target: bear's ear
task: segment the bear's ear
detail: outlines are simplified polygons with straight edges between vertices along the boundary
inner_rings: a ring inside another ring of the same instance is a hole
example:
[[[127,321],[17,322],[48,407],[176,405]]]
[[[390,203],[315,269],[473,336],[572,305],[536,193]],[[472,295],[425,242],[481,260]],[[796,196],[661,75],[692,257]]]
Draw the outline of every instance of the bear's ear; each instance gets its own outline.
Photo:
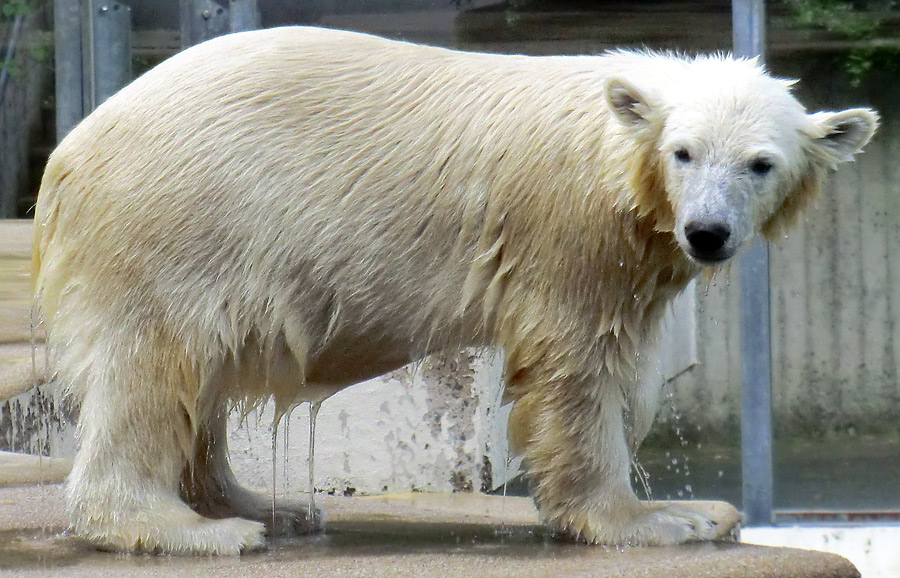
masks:
[[[636,87],[627,81],[614,77],[606,81],[605,92],[607,103],[620,122],[627,126],[644,127],[652,122],[654,115],[654,109],[649,99]]]
[[[859,108],[837,112],[820,112],[807,115],[813,126],[813,131],[810,151],[816,160],[828,167],[832,167],[843,162],[851,161],[854,154],[861,152],[862,147],[868,143],[874,134],[878,124],[879,117],[873,110]]]

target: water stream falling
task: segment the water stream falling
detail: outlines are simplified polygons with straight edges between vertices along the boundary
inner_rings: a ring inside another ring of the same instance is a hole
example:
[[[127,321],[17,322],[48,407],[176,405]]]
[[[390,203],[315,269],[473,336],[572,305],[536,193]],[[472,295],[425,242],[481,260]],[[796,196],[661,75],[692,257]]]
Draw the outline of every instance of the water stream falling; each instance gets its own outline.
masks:
[[[686,453],[681,453],[680,462],[678,457],[672,457],[671,453],[667,451],[665,455],[672,463],[667,465],[667,470],[671,470],[674,466],[674,473],[679,474],[683,473],[685,480],[684,488],[677,491],[677,498],[685,498],[685,491],[689,500],[694,498],[692,486],[690,482],[690,471],[689,458]],[[680,418],[681,417],[676,405],[674,397],[674,392],[669,383],[666,383],[666,395],[673,417],[673,426],[677,439],[678,437],[680,447],[684,448],[688,445],[688,441],[684,433]]]
[[[285,414],[282,419],[283,421],[283,452],[282,491],[286,496],[289,492],[290,482],[288,472],[289,440],[290,442],[290,423],[295,406],[292,406]]]
[[[39,388],[41,384],[37,368],[37,342],[36,333],[39,322],[37,318],[37,309],[33,302],[30,309],[29,323],[30,327],[30,346],[32,377],[37,410],[37,445],[39,485],[42,508],[46,506],[45,500],[46,494],[45,490],[44,467],[43,456],[46,449],[44,445],[44,431],[48,418],[45,414],[45,404],[43,395]],[[46,538],[47,527],[42,524],[41,529],[42,537]],[[48,351],[45,346],[45,360]],[[49,442],[49,438],[45,441]]]
[[[315,433],[317,416],[322,403],[321,401],[311,401],[309,405],[309,440],[308,477],[309,507],[309,514],[310,520],[314,522],[315,508],[314,466],[315,448]]]
[[[649,480],[650,476],[644,467],[640,464],[634,455],[631,462],[635,478],[640,483],[643,490],[648,501],[653,501],[652,492]]]
[[[502,495],[500,509],[500,527],[497,533],[504,534],[508,532],[506,520],[506,507],[507,489],[509,481],[509,472],[512,460],[510,456],[509,446],[507,445],[505,455],[505,461],[504,480],[502,486]]]
[[[272,528],[276,528],[276,504],[277,462],[277,434],[278,430],[277,426],[277,422],[273,422],[271,430],[271,444],[272,466],[272,493],[271,497],[272,503]]]

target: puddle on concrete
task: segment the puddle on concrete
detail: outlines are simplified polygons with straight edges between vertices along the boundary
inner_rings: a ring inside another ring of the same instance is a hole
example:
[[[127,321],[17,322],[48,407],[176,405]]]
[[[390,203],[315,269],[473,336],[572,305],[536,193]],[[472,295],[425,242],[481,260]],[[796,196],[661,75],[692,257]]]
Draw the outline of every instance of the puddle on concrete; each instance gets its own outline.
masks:
[[[545,528],[538,526],[509,526],[469,523],[429,523],[400,521],[386,515],[384,519],[337,521],[329,525],[327,533],[304,537],[269,539],[267,551],[235,557],[191,557],[117,554],[99,551],[89,544],[58,529],[26,529],[0,532],[0,570],[57,570],[66,568],[84,570],[103,568],[107,572],[154,568],[164,573],[166,568],[209,570],[240,565],[311,563],[333,559],[357,560],[370,557],[401,557],[406,555],[481,556],[510,560],[576,558],[586,555],[597,556],[600,550],[613,557],[626,550],[611,548],[591,548],[556,540]],[[720,549],[734,546],[727,544],[709,544],[706,548]]]
[[[339,521],[331,523],[325,533],[312,536],[268,539],[268,550],[241,556],[242,560],[287,562],[320,558],[352,558],[376,555],[426,554],[430,553],[461,554],[471,551],[519,557],[538,556],[570,548],[572,544],[556,541],[546,529],[539,527],[504,527],[482,524],[404,522],[385,516],[385,520]],[[0,570],[36,570],[74,566],[107,566],[111,567],[159,565],[173,564],[181,567],[199,564],[205,566],[228,565],[239,558],[219,557],[179,557],[144,555],[126,555],[103,552],[58,528],[45,530],[31,528],[0,532]]]
[[[56,568],[76,564],[86,556],[98,552],[82,541],[68,535],[61,529],[28,528],[20,530],[9,530],[0,532],[0,570]]]
[[[30,575],[45,578],[76,578],[100,575],[164,578],[237,577],[252,575],[279,577],[308,576],[318,577],[363,576],[370,578],[473,576],[505,577],[628,575],[611,571],[615,568],[658,567],[662,574],[645,574],[649,576],[669,576],[673,558],[688,564],[720,564],[719,557],[730,554],[737,544],[696,544],[678,547],[618,549],[586,546],[556,539],[545,527],[537,523],[537,514],[529,500],[521,498],[502,498],[469,494],[403,494],[356,498],[320,496],[328,518],[325,533],[312,536],[269,539],[267,551],[235,557],[203,557],[152,555],[127,555],[98,551],[94,546],[64,532],[62,486],[46,486],[42,488],[9,488],[0,490],[0,529],[0,551],[0,575]],[[724,505],[708,504],[719,509]]]

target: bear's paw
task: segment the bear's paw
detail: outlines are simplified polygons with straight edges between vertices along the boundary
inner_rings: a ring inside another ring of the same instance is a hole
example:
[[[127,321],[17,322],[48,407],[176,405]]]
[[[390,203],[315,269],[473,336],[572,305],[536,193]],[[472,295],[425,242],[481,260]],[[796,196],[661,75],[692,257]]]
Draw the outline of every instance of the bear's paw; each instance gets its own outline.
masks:
[[[137,527],[120,526],[116,528],[107,528],[102,532],[87,532],[83,530],[78,533],[97,545],[99,549],[118,552],[185,555],[237,555],[261,550],[265,548],[265,527],[262,523],[239,518],[231,518],[216,520],[198,517],[195,521],[182,524],[160,524],[150,525],[142,524]]]
[[[644,502],[633,508],[611,515],[583,512],[571,514],[563,521],[549,521],[550,528],[567,538],[582,542],[612,546],[639,546],[672,545],[693,542],[726,539],[732,534],[739,521],[730,510],[721,512],[685,503]]]

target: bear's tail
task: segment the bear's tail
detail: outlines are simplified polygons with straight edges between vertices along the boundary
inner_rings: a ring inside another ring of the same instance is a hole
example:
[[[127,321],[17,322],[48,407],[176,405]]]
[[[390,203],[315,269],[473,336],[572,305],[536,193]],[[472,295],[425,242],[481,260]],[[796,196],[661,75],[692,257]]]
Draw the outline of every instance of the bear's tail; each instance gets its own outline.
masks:
[[[35,210],[31,266],[31,282],[30,327],[33,352],[32,360],[10,368],[0,374],[0,401],[25,392],[41,385],[51,378],[48,355],[35,349],[38,341],[37,333],[47,317],[56,314],[56,301],[46,299],[47,294],[58,295],[61,288],[59,279],[54,283],[48,277],[48,268],[45,264],[53,261],[47,257],[53,245],[57,226],[60,198],[59,189],[65,173],[60,170],[58,162],[54,164],[52,154],[42,179]],[[48,291],[48,287],[56,287],[52,291]]]
[[[51,292],[53,282],[48,275],[48,254],[54,245],[58,224],[59,206],[61,198],[60,190],[67,173],[51,155],[44,173],[37,199],[34,219],[31,272],[32,294],[32,312],[34,320],[41,318],[41,313],[52,316],[55,312],[54,301],[46,299]]]

